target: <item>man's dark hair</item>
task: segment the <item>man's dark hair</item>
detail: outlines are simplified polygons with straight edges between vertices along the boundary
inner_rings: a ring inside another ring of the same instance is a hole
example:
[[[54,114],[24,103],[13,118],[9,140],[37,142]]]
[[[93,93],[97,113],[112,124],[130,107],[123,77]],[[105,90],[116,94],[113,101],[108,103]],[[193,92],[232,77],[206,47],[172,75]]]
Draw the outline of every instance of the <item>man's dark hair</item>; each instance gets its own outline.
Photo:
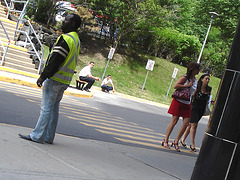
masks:
[[[80,27],[81,23],[81,19],[79,15],[72,13],[70,14],[73,15],[72,20],[71,18],[72,22],[75,22],[75,24],[74,28],[77,29]]]

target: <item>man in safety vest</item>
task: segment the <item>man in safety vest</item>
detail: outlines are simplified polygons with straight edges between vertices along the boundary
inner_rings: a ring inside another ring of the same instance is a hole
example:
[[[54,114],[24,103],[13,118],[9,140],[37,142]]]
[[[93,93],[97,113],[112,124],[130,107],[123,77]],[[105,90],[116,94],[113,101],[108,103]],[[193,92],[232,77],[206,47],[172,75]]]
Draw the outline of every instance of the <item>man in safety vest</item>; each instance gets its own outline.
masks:
[[[18,134],[21,138],[32,141],[42,143],[44,142],[52,144],[54,139],[58,120],[60,102],[62,98],[64,92],[68,87],[72,79],[77,62],[78,57],[80,48],[80,41],[78,36],[77,31],[81,24],[81,19],[78,15],[74,14],[68,14],[62,24],[61,28],[64,34],[60,35],[56,41],[55,44],[47,61],[44,69],[37,81],[37,86],[41,87],[44,81],[44,84],[42,94],[42,99],[40,115],[37,123],[34,129],[30,135],[24,135]]]

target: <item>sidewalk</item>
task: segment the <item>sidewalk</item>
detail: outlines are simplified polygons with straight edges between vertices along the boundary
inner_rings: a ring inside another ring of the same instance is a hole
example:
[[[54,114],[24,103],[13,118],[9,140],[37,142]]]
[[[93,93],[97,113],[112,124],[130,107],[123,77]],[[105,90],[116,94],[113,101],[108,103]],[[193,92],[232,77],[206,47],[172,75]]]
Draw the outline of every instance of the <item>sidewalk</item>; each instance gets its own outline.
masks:
[[[20,127],[3,124],[0,124],[0,131],[1,135],[0,146],[1,146],[0,151],[1,160],[0,167],[0,175],[1,179],[21,180],[36,179],[43,180],[54,179],[58,180],[75,179],[108,180],[161,180],[174,180],[179,179],[166,172],[162,171],[142,160],[148,156],[152,158],[152,153],[160,161],[165,152],[154,151],[115,144],[91,140],[76,138],[66,136],[57,134],[55,139],[54,144],[41,144],[24,140],[18,137],[18,133],[27,134],[31,133],[31,129]]]

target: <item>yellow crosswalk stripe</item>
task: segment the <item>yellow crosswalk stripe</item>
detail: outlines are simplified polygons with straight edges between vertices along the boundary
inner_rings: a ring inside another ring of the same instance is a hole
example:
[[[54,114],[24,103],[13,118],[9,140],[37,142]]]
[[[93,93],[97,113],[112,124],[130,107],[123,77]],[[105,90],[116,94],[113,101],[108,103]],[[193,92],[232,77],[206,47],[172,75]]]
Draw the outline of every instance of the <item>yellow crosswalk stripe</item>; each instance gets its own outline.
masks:
[[[153,139],[139,137],[125,134],[113,132],[103,130],[99,129],[95,129],[98,131],[102,133],[108,134],[116,136],[124,137],[133,139],[138,140],[146,141],[149,142],[158,143],[158,144],[162,142],[159,140],[159,136],[154,138],[157,138],[155,139],[151,138]]]
[[[84,122],[94,123],[92,124],[98,124],[98,125],[100,124],[105,126],[116,127],[122,129],[126,129],[135,131],[139,131],[143,132],[144,129],[146,132],[151,131],[151,129],[145,128],[142,127],[129,125],[121,123],[115,122],[111,122],[98,119],[95,120],[97,121],[93,121],[79,118],[80,117],[76,118],[71,116],[67,116],[68,118],[81,121],[81,122],[85,121]],[[88,117],[83,117],[86,118]],[[122,126],[119,126],[120,125]],[[134,128],[136,129],[133,129]]]
[[[70,108],[66,107],[64,107],[64,109],[73,110],[71,114],[78,115],[86,115],[86,113],[88,117],[100,117],[98,118],[102,117],[100,118],[112,119],[113,117],[109,115],[101,115],[101,113],[95,113],[97,112],[91,113],[90,114],[87,110],[87,112],[83,110],[78,109],[74,109],[74,110]],[[115,117],[114,119],[121,122],[124,121],[126,121],[119,117]]]
[[[80,122],[82,124],[88,126],[97,128],[102,129],[110,130],[113,131],[120,132],[128,134],[136,135],[145,137],[154,138],[155,138],[155,136],[144,134],[136,132],[123,130],[118,129],[114,128],[106,127],[105,126],[93,125],[88,123]]]

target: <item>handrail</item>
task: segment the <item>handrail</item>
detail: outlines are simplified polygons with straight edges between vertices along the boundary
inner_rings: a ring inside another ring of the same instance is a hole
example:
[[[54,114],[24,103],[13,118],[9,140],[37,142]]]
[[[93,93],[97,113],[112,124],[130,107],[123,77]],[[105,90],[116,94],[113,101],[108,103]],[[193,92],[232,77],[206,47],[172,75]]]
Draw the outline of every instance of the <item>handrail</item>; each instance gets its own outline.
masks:
[[[26,38],[24,47],[26,47],[28,41],[29,41],[31,45],[34,50],[35,54],[36,54],[38,59],[39,59],[39,63],[38,72],[39,74],[41,70],[42,61],[43,63],[43,58],[45,50],[45,49],[42,44],[38,37],[38,36],[35,31],[29,20],[22,19],[22,21],[24,21],[28,23],[29,25],[27,33],[26,31],[16,30],[16,32],[23,33],[26,35]],[[30,32],[32,32],[36,38],[42,50],[41,54],[40,52],[39,54],[38,52],[35,47],[35,46],[32,42],[30,36],[29,38]],[[42,55],[39,55],[40,54]]]
[[[8,3],[6,0],[4,0],[5,4],[7,7],[8,11],[6,17],[7,19],[9,16],[10,12],[17,12],[22,14],[23,12],[25,15],[26,8],[22,8],[24,9],[24,11],[22,10],[23,11],[12,9],[13,3],[24,3],[25,4],[24,7],[26,7],[26,4],[28,4],[29,0],[25,1],[11,0],[9,4]]]
[[[21,1],[13,0],[10,1],[10,7],[8,4],[6,1],[7,0],[4,0],[8,10],[7,18],[9,16],[9,12],[21,12],[21,13],[18,19],[17,23],[16,28],[13,39],[15,41],[17,31],[18,32],[22,33],[26,35],[26,38],[24,47],[26,47],[27,42],[29,41],[39,61],[38,73],[40,73],[43,60],[44,52],[45,52],[45,48],[43,46],[29,20],[25,20],[24,18],[26,10],[26,8],[29,2],[29,0],[25,1]],[[35,46],[32,42],[30,36],[29,38],[30,32],[34,32],[33,33],[37,40],[40,45],[42,52],[38,53],[38,52],[35,47]],[[11,10],[12,4],[13,2],[24,3],[25,3],[23,8],[22,11],[15,10]],[[21,22],[27,22],[29,24],[28,31],[28,32],[23,31],[19,30],[19,25],[23,23]]]
[[[4,1],[6,6],[8,10],[8,12],[6,18],[8,18],[9,13],[9,9],[10,9],[7,1],[5,0]]]
[[[17,22],[16,29],[16,30],[20,27],[19,26],[22,22],[22,21],[24,18],[26,10],[26,8],[29,2],[29,0],[23,2],[25,2],[25,3],[20,15]],[[17,31],[15,31],[13,39],[15,40],[16,34],[16,32]]]
[[[4,52],[2,58],[1,65],[3,65],[7,51],[11,41],[5,28],[1,20],[0,19],[0,23],[5,33],[8,40],[8,42],[6,48],[5,47],[1,39],[1,44],[3,48]]]

